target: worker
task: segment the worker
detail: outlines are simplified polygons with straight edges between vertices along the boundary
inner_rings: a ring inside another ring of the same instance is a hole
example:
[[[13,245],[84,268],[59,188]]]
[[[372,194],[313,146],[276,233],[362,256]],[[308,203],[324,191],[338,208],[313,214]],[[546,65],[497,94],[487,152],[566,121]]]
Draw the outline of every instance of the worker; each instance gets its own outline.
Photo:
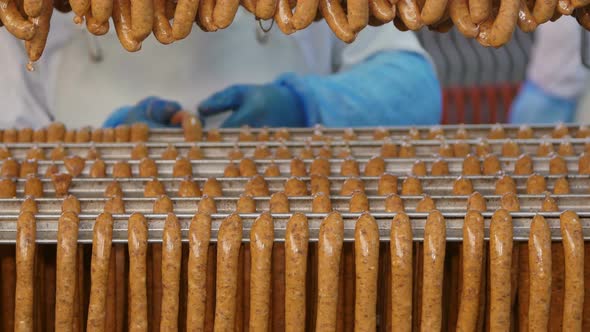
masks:
[[[520,91],[512,104],[509,121],[516,124],[523,124],[571,122],[575,119],[577,106],[587,84],[588,70],[582,65],[580,52],[581,48],[581,28],[574,17],[563,16],[559,20],[542,24],[537,28],[528,66],[526,79]]]
[[[103,124],[108,127],[140,121],[147,122],[153,127],[169,127],[171,116],[181,109],[199,112],[207,126],[235,127],[244,125],[257,126],[308,126],[318,123],[330,126],[363,126],[409,124],[434,124],[439,122],[441,107],[440,87],[431,61],[413,33],[397,31],[393,25],[365,28],[351,45],[338,41],[323,20],[288,37],[275,28],[265,33],[261,27],[272,22],[257,22],[251,14],[240,8],[231,27],[212,33],[204,33],[195,25],[187,38],[169,45],[160,45],[152,35],[143,42],[141,52],[128,53],[122,49],[113,28],[104,36],[96,37],[72,23],[72,16],[55,12],[45,53],[32,73],[25,71],[26,57],[22,42],[15,39],[4,29],[0,29],[0,61],[3,73],[0,82],[0,94],[4,111],[0,121],[0,127],[40,127],[56,119],[71,127]]]

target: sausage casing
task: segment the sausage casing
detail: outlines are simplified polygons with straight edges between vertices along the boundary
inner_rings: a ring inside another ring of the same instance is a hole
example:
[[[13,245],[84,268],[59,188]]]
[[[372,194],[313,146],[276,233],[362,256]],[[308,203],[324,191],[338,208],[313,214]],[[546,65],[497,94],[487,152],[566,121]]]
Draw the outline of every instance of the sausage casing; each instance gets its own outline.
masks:
[[[565,291],[563,307],[563,331],[582,331],[583,308],[584,298],[584,245],[583,232],[580,220],[576,213],[569,211],[564,211],[560,217],[560,224],[565,262]]]
[[[391,267],[391,319],[392,327],[397,327],[397,331],[411,331],[412,327],[412,304],[413,292],[412,288],[413,282],[413,237],[411,225],[409,218],[404,212],[400,212],[392,219],[390,234],[391,246],[390,244]]]
[[[442,296],[446,239],[446,223],[442,215],[439,211],[435,211],[430,212],[425,225],[424,232],[423,278],[421,327],[423,331],[440,331],[442,324]]]
[[[34,269],[36,246],[35,242],[36,236],[36,222],[34,212],[29,211],[23,212],[18,217],[17,225],[16,248],[16,279],[14,316],[14,331],[33,331],[34,309]]]
[[[545,219],[541,215],[536,215],[531,222],[528,245],[530,285],[528,315],[529,331],[542,331],[547,329],[549,320],[549,314],[551,299],[552,267],[551,252],[551,235],[549,227]]]
[[[147,274],[147,245],[148,233],[147,222],[144,216],[138,213],[135,213],[130,216],[128,223],[129,270],[129,298],[128,325],[129,331],[143,331],[147,330],[148,312],[148,306],[146,282]]]
[[[204,331],[204,325],[206,310],[207,286],[207,264],[208,252],[211,229],[211,219],[208,213],[199,212],[192,219],[189,230],[189,247],[188,272],[188,291],[187,308],[191,308],[187,313],[187,317],[186,326],[188,331]]]
[[[180,224],[174,214],[169,213],[165,222],[162,238],[162,284],[166,286],[162,290],[162,294],[160,326],[160,331],[178,331],[179,296],[180,284],[180,273],[182,253],[181,246],[181,235]]]
[[[294,331],[300,331],[305,327],[306,317],[306,286],[307,258],[309,234],[308,222],[305,215],[298,213],[292,216],[287,225],[285,241],[285,283],[286,287],[285,292],[285,308],[288,308],[285,313],[285,331],[289,332]]]
[[[78,226],[79,220],[76,214],[68,211],[63,213],[60,218],[58,224],[57,244],[56,267],[56,296],[55,319],[55,331],[72,331],[74,318],[74,304],[77,267],[77,252]]]
[[[511,275],[513,240],[513,232],[512,219],[510,215],[506,210],[500,209],[493,214],[490,226],[490,312],[490,330],[507,331],[510,329],[511,311]]]
[[[251,257],[250,278],[250,313],[249,328],[253,331],[269,331],[270,300],[272,287],[271,276],[272,249],[274,238],[274,227],[271,215],[267,212],[263,213],[255,220],[250,233],[250,253]]]

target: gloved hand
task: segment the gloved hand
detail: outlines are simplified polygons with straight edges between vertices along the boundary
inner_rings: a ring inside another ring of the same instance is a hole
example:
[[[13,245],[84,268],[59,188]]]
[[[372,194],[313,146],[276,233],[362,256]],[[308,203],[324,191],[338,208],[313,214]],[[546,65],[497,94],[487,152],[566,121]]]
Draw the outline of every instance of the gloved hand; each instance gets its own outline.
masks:
[[[509,117],[509,122],[515,124],[554,124],[559,122],[566,123],[573,121],[577,104],[577,100],[571,100],[547,94],[531,81],[527,81],[523,86],[514,101],[513,101]]]
[[[176,102],[165,100],[155,97],[147,97],[134,106],[125,106],[118,109],[111,113],[102,126],[106,128],[115,127],[122,124],[127,124],[129,125],[138,122],[147,123],[149,127],[153,128],[172,127],[177,127],[181,124],[173,122],[174,115],[181,110],[181,105]]]
[[[222,124],[221,127],[239,127],[243,125],[248,125],[252,127],[261,127],[265,126],[278,127],[301,127],[306,125],[305,116],[301,108],[301,104],[295,94],[286,87],[274,84],[260,85],[245,85],[234,85],[214,94],[205,100],[198,106],[198,110],[201,117],[205,117],[221,113],[227,111],[234,111]]]

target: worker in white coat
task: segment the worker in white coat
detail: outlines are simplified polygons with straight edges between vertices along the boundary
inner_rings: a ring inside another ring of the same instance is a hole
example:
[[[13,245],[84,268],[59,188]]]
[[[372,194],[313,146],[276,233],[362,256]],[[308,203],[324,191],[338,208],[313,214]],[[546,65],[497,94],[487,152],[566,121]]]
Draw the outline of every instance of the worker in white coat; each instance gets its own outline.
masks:
[[[107,35],[96,37],[72,23],[72,15],[53,14],[49,40],[43,56],[32,73],[25,71],[27,60],[22,42],[15,39],[4,29],[0,29],[0,62],[2,66],[0,89],[3,111],[0,127],[39,127],[55,120],[73,127],[104,124],[108,126],[143,121],[154,127],[170,125],[170,117],[180,109],[198,111],[210,126],[214,121],[209,120],[219,113],[226,112],[222,126],[307,126],[319,123],[329,126],[352,126],[439,123],[441,108],[441,94],[435,71],[427,55],[413,33],[397,31],[391,23],[378,28],[367,27],[357,37],[355,42],[349,45],[337,40],[325,22],[321,21],[290,36],[283,35],[276,27],[266,34],[249,12],[239,10],[230,28],[212,33],[203,32],[196,26],[187,38],[169,45],[160,45],[152,35],[143,42],[141,51],[129,54],[122,48],[112,27]]]

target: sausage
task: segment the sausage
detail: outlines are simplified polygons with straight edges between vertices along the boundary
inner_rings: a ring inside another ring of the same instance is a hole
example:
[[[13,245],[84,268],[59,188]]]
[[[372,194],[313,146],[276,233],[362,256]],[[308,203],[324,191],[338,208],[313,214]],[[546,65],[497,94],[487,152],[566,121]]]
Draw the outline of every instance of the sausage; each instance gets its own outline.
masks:
[[[552,272],[551,249],[551,235],[549,227],[545,219],[541,215],[536,215],[533,219],[530,226],[530,231],[528,244],[529,262],[530,285],[529,298],[528,319],[530,331],[541,331],[547,329],[549,320],[549,312],[551,300],[551,286]]]
[[[128,178],[132,176],[131,166],[125,161],[117,161],[113,166],[112,174],[113,178]]]
[[[301,177],[303,176],[307,176],[307,173],[304,162],[301,159],[297,158],[293,158],[290,163],[290,172],[291,176],[297,176]]]
[[[287,180],[286,181],[284,185],[284,191],[286,195],[290,197],[293,196],[307,196],[308,194],[307,188],[305,182],[304,182],[298,178],[294,177],[292,177]]]
[[[467,204],[467,211],[471,211],[472,210],[480,212],[484,212],[487,210],[487,206],[485,197],[480,194],[480,193],[476,191],[471,194],[468,199]]]
[[[343,140],[348,141],[353,141],[358,139],[358,138],[353,128],[345,128],[343,131],[342,138]]]
[[[181,119],[181,124],[183,131],[184,142],[192,142],[201,141],[203,138],[203,128],[201,121],[197,117],[193,115],[183,111],[178,114],[183,117]],[[187,3],[186,2],[187,6],[194,6],[194,10],[189,9],[187,8],[186,14],[191,23],[195,21],[198,9],[199,2],[195,3]],[[176,11],[179,7],[182,12],[183,8],[179,2],[176,7],[174,18],[175,24],[176,26],[176,20],[180,17]],[[190,26],[187,34],[190,33]],[[173,32],[174,36],[176,37],[174,30]]]
[[[227,28],[233,21],[239,5],[239,0],[217,0],[213,9],[213,22],[216,27],[220,29]]]
[[[283,143],[281,143],[281,144],[275,151],[275,159],[290,159],[292,158],[292,154],[289,148]]]
[[[199,187],[198,184],[189,177],[186,178],[180,182],[178,192],[178,196],[181,197],[196,197],[201,196],[201,192]]]
[[[204,327],[206,308],[207,289],[206,285],[207,281],[207,264],[208,252],[211,229],[211,219],[208,213],[200,211],[192,218],[189,230],[189,243],[188,274],[188,292],[187,307],[192,309],[187,311],[186,325],[188,330],[193,331],[202,331]]]
[[[5,177],[13,177],[15,178],[19,176],[20,165],[19,165],[18,161],[15,160],[11,158],[6,158],[2,164],[2,166],[0,170],[0,176]]]
[[[50,159],[54,161],[61,160],[62,160],[65,158],[66,154],[66,152],[63,146],[59,145],[58,144],[50,153]]]
[[[317,193],[313,195],[312,204],[312,212],[315,213],[327,213],[332,211],[332,207],[330,197],[328,193],[320,192]]]
[[[243,153],[237,146],[228,152],[228,159],[233,160],[243,159],[244,155]]]
[[[22,3],[23,9],[25,14],[30,18],[36,18],[40,16],[44,7],[44,5],[43,1],[37,0],[23,0]],[[53,2],[52,0],[50,7],[51,11],[53,6]]]
[[[42,149],[37,146],[33,146],[33,147],[28,150],[27,150],[25,158],[28,160],[45,160],[45,157],[43,149]],[[0,153],[2,154],[0,158],[0,159],[4,159],[12,157],[11,156],[10,152],[4,148],[4,152]]]
[[[154,160],[147,158],[142,158],[138,166],[139,173],[139,177],[157,177],[158,175],[158,170],[156,162]]]
[[[207,195],[211,197],[219,197],[223,196],[222,188],[220,183],[219,182],[216,178],[208,178],[205,182],[203,186],[203,195]]]
[[[129,303],[128,318],[128,325],[129,331],[143,331],[147,330],[148,313],[147,292],[146,286],[147,268],[146,262],[147,252],[147,245],[148,232],[146,218],[141,214],[135,213],[130,216],[128,223],[128,236],[129,258],[129,294],[128,299]]]
[[[270,304],[272,286],[271,279],[271,272],[272,252],[274,237],[274,227],[271,215],[267,212],[260,215],[254,222],[250,234],[250,255],[251,259],[250,278],[250,312],[249,329],[253,331],[269,331],[269,318],[271,309]]]
[[[360,216],[355,225],[355,240],[354,244],[355,254],[355,273],[356,277],[355,281],[355,318],[354,325],[356,331],[376,331],[376,325],[377,288],[379,255],[379,231],[377,223],[369,213],[365,213]]]
[[[481,165],[478,157],[472,154],[468,154],[463,161],[462,166],[462,174],[465,175],[480,175],[481,173]]]
[[[4,143],[17,143],[18,141],[18,131],[14,128],[7,128],[6,130],[5,128],[3,135],[3,139]]]
[[[385,139],[380,149],[380,156],[384,158],[393,158],[397,157],[398,153],[397,150],[397,146],[389,139]]]
[[[247,182],[244,188],[244,193],[248,195],[255,196],[269,196],[270,194],[267,182],[263,177],[259,175],[255,175]]]
[[[546,192],[545,193],[545,197],[542,202],[541,211],[550,212],[554,212],[559,211],[559,208],[557,203],[553,197],[551,197],[550,193]]]
[[[65,133],[65,126],[63,123],[59,122],[53,122],[47,126],[47,142],[49,143],[53,143],[63,141],[63,140]]]
[[[68,172],[71,176],[76,177],[81,174],[85,166],[85,164],[86,160],[78,156],[69,156],[71,157],[66,157],[64,160],[64,166]]]
[[[510,139],[508,139],[502,146],[502,156],[507,157],[516,157],[520,155],[520,148],[517,143]]]
[[[209,130],[207,134],[207,141],[212,142],[220,142],[223,140],[221,134],[218,129],[214,128],[213,128]],[[205,8],[205,2],[204,2],[200,5],[198,13],[201,13],[201,9],[204,8]],[[208,31],[210,30],[206,30],[204,31]],[[206,0],[202,0],[204,1]]]
[[[181,246],[181,235],[180,224],[174,214],[169,213],[165,222],[162,237],[162,262],[161,266],[162,284],[166,286],[162,288],[162,299],[160,325],[160,331],[176,331],[178,327],[179,294],[180,284],[180,274],[182,253]]]
[[[469,139],[469,134],[466,128],[462,125],[457,129],[457,130],[455,134],[454,139],[459,140],[464,140]],[[473,8],[469,7],[469,10],[473,10]]]
[[[413,237],[411,223],[407,215],[401,210],[393,219],[391,225],[390,233],[391,279],[391,321],[392,327],[396,327],[400,331],[412,331],[412,304],[413,294],[412,290],[413,278]]]
[[[55,331],[73,331],[75,288],[71,286],[76,284],[77,264],[77,250],[78,228],[79,220],[77,215],[72,212],[65,212],[59,217],[57,240],[56,273]]]
[[[100,36],[105,34],[109,32],[110,26],[108,20],[107,22],[99,23],[92,15],[91,11],[88,11],[86,15],[85,16],[86,25],[88,32],[96,36]],[[77,140],[77,132],[76,135],[75,140]]]
[[[396,194],[397,192],[397,176],[388,173],[384,173],[384,174],[380,176],[378,183],[377,192],[378,195],[383,195]]]
[[[132,123],[130,130],[130,142],[144,142],[148,140],[149,136],[149,126],[145,123],[138,122],[133,124]],[[151,31],[151,26],[150,28],[150,33]]]
[[[50,28],[50,22],[53,11],[53,0],[24,0],[25,12],[27,11],[27,3],[33,3],[37,5],[38,13],[40,15],[30,15],[29,19],[37,28],[34,37],[25,41],[25,47],[29,60],[27,67],[28,71],[32,69],[32,63],[39,60],[45,48]]]
[[[80,214],[81,210],[80,202],[79,201],[75,196],[70,195],[66,197],[65,197],[62,202],[61,211],[63,213],[68,212],[72,212],[76,214]]]
[[[503,126],[499,123],[495,123],[495,124],[491,126],[490,131],[488,134],[487,138],[490,139],[502,139],[506,138],[506,133]]]
[[[553,146],[551,142],[544,140],[539,144],[539,145],[537,149],[537,156],[546,156],[553,152]]]
[[[454,152],[452,146],[447,143],[446,141],[442,141],[438,151],[438,154],[443,157],[454,157]]]
[[[72,176],[68,174],[65,174],[60,173],[56,174],[53,174],[51,177],[52,182],[55,192],[56,197],[60,197],[65,196],[68,194],[69,188],[72,180]]]
[[[422,293],[421,328],[424,331],[440,331],[442,326],[442,296],[446,238],[446,223],[441,213],[435,210],[429,213],[424,229],[424,244]]]
[[[578,174],[590,174],[590,154],[585,152],[584,152],[579,156],[578,163]]]
[[[562,157],[558,155],[554,154],[552,154],[549,161],[549,173],[552,174],[567,174],[568,172],[567,164],[566,160]]]
[[[340,195],[347,196],[348,196],[352,195],[355,191],[359,191],[364,192],[365,190],[364,182],[360,179],[358,178],[347,178],[343,183],[340,191]]]
[[[36,202],[33,197],[29,197],[27,196],[21,205],[20,210],[21,213],[25,212],[29,212],[33,214],[39,213],[38,212],[38,207]]]
[[[323,220],[319,230],[318,257],[318,290],[316,322],[316,329],[323,331],[336,331],[337,327],[337,318],[339,291],[338,286],[338,282],[340,271],[340,261],[343,243],[344,233],[343,221],[341,215],[337,212],[332,212]]]
[[[534,138],[534,133],[531,127],[525,124],[519,127],[516,138],[519,139],[529,139]],[[551,7],[551,11],[553,11],[555,7],[554,5],[552,9]],[[545,22],[541,22],[537,21],[540,24]],[[536,21],[536,16],[535,19]]]
[[[274,139],[277,141],[286,141],[290,140],[290,133],[288,129],[284,128],[279,128],[275,131],[274,135]]]
[[[215,331],[229,331],[234,329],[237,304],[236,299],[238,284],[238,261],[242,238],[242,219],[235,213],[229,216],[221,223],[218,234],[217,267],[215,319],[214,321]]]
[[[474,192],[473,186],[471,180],[462,176],[460,176],[454,181],[453,186],[453,194],[456,195],[469,195]]]
[[[236,212],[241,213],[255,213],[256,211],[256,203],[252,197],[246,194],[241,194],[236,204]]]
[[[101,178],[106,176],[106,165],[104,161],[99,159],[93,162],[91,168],[90,166],[89,175],[92,178]]]
[[[0,0],[0,20],[11,34],[17,38],[23,40],[31,40],[35,35],[37,31],[37,26],[33,22],[29,21],[20,13],[15,0]]]
[[[400,158],[411,158],[416,156],[415,148],[410,142],[405,141],[400,144],[399,155]],[[400,7],[398,2],[398,11]],[[412,0],[408,0],[406,1],[410,1]]]
[[[161,157],[161,159],[166,160],[176,160],[178,157],[178,152],[175,146],[171,144],[169,144],[166,149],[162,152]]]
[[[269,203],[269,209],[271,213],[289,213],[290,211],[290,206],[289,201],[287,195],[283,192],[278,192],[273,194],[270,198]]]
[[[495,154],[489,154],[484,158],[482,168],[484,176],[485,175],[492,175],[496,174],[502,170],[500,162],[498,158]]]
[[[91,133],[90,141],[96,143],[101,143],[103,140],[103,132],[102,128],[96,128],[92,130]],[[112,15],[109,15],[109,19],[111,16]]]
[[[90,10],[86,13],[90,13],[93,19],[100,25],[107,23],[109,19],[112,15],[113,9],[113,0],[91,0],[90,3]]]
[[[476,331],[478,322],[478,316],[480,308],[480,296],[484,258],[484,220],[481,214],[477,211],[469,211],[465,216],[463,228],[462,261],[462,279],[461,296],[457,324],[457,331]]]
[[[264,144],[257,146],[254,151],[253,156],[256,159],[266,159],[270,158],[272,154],[269,148]]]
[[[144,158],[148,158],[149,154],[148,148],[146,147],[144,143],[137,143],[133,148],[131,152],[131,159],[134,160],[140,160]]]
[[[544,176],[537,174],[531,174],[533,175],[529,176],[526,182],[526,190],[527,194],[540,194],[546,191],[546,181]]]
[[[169,197],[165,195],[161,195],[154,201],[153,208],[153,213],[160,214],[165,214],[173,212],[173,203]]]
[[[529,154],[523,154],[518,157],[518,158],[515,163],[514,170],[514,174],[517,175],[528,175],[533,173],[533,161]]]
[[[322,15],[331,29],[338,38],[346,43],[351,43],[356,38],[356,34],[354,28],[358,28],[368,23],[368,2],[366,2],[366,12],[360,1],[354,3],[360,8],[354,10],[360,10],[357,17],[355,17],[356,21],[353,21],[355,25],[350,24],[345,13],[338,0],[319,0],[319,8]],[[364,21],[366,15],[366,23]]]
[[[153,6],[154,14],[154,22],[152,30],[154,35],[158,41],[162,44],[166,45],[171,43],[175,40],[173,34],[172,27],[166,14],[166,0],[154,0]],[[204,0],[204,2],[211,1],[215,1],[213,0]]]
[[[420,160],[416,160],[413,165],[412,167],[411,174],[415,176],[426,176],[427,174],[426,166],[424,162]]]
[[[416,212],[429,212],[436,209],[436,205],[432,199],[429,195],[423,195],[422,199],[418,202],[416,208]]]
[[[200,147],[195,145],[196,146],[192,146],[187,153],[187,159],[192,160],[199,160],[204,159],[204,155]]]
[[[124,49],[130,52],[135,52],[141,50],[141,42],[135,39],[134,40],[131,24],[131,9],[130,0],[113,0],[113,5],[112,16],[116,31],[120,42]]]
[[[358,212],[365,212],[370,210],[369,203],[369,201],[365,193],[360,191],[357,191],[353,192],[349,202],[349,212],[353,213]]]
[[[252,142],[256,141],[256,138],[251,129],[248,125],[244,125],[243,127],[242,125],[240,132],[239,131],[238,141],[241,142]],[[230,13],[225,13],[228,14]]]
[[[413,0],[401,0],[397,2],[397,12],[402,21],[410,30],[414,31],[418,30],[426,24],[423,21],[417,1]]]
[[[199,5],[199,0],[179,0],[176,7],[174,15],[174,21],[172,27],[172,33],[175,40],[180,40],[186,38],[191,32],[193,23],[197,14],[198,9]]]
[[[128,125],[124,124],[120,124],[115,127],[115,142],[129,142],[130,138],[130,129]]]
[[[346,158],[341,164],[340,175],[345,176],[360,176],[360,172],[359,167],[357,161],[353,158]]]
[[[535,19],[530,9],[529,9],[525,0],[520,0],[519,8],[518,19],[517,23],[520,29],[525,32],[532,32],[537,28],[538,24]]]
[[[103,131],[103,142],[106,143],[115,142],[115,132],[114,128],[104,128]],[[114,23],[114,20],[113,21]]]
[[[475,147],[476,156],[477,155],[481,157],[489,154],[492,153],[492,149],[490,145],[486,139],[479,139]]]
[[[471,148],[469,144],[469,143],[461,141],[454,144],[453,145],[453,152],[456,157],[464,157],[471,153]]]
[[[22,128],[18,130],[17,135],[17,142],[20,143],[28,143],[32,142],[33,130],[30,128]]]
[[[191,176],[193,175],[193,171],[192,166],[190,161],[184,158],[180,157],[178,158],[177,158],[174,164],[172,174],[173,177],[182,177]]]
[[[266,127],[262,127],[264,128],[261,128],[257,136],[257,141],[261,142],[265,142],[270,141],[270,132],[268,128]],[[273,13],[271,15],[270,19],[274,13],[274,9],[275,9],[273,6]]]
[[[244,177],[251,177],[257,174],[258,174],[255,162],[249,158],[245,158],[240,161],[239,166],[240,175]]]
[[[555,195],[568,194],[570,193],[569,184],[567,177],[564,176],[559,178],[555,180],[554,186],[554,190],[553,192]]]
[[[385,212],[395,212],[397,213],[404,212],[404,204],[402,199],[397,194],[393,193],[392,193],[385,198]]]
[[[511,192],[507,192],[501,196],[501,200],[500,204],[502,208],[508,211],[513,212],[520,211],[520,206],[518,197],[515,193]]]
[[[217,213],[216,203],[215,203],[214,199],[206,195],[204,195],[201,199],[198,204],[197,211],[200,212],[210,214]]]
[[[575,154],[575,152],[574,148],[572,144],[569,140],[563,140],[559,145],[557,153],[562,156],[571,156]]]
[[[580,220],[576,213],[569,211],[565,211],[560,216],[560,224],[565,261],[565,292],[563,306],[563,317],[562,322],[564,331],[582,331],[583,308],[585,287],[584,284],[584,243],[582,227]]]
[[[109,265],[112,245],[113,225],[113,219],[110,213],[103,213],[98,216],[94,225],[93,234],[91,268],[91,287],[88,311],[87,326],[87,331],[105,331],[106,303],[109,274]]]
[[[223,176],[226,177],[240,177],[240,170],[237,165],[234,164],[236,163],[231,162],[225,167]]]
[[[515,181],[510,176],[506,175],[502,175],[496,182],[495,187],[495,194],[498,195],[502,195],[508,192],[516,193],[517,192],[516,185]]]
[[[309,174],[312,175],[318,175],[329,176],[331,172],[330,162],[327,159],[319,157],[319,158],[314,159],[310,166],[310,170]]]
[[[365,166],[364,175],[367,176],[378,176],[382,175],[385,171],[385,162],[382,157],[376,156],[375,156],[370,159],[369,160]]]
[[[385,0],[369,0],[369,8],[372,18],[376,19],[381,24],[387,23],[392,21],[396,13],[396,4]]]
[[[437,176],[448,175],[449,173],[448,163],[443,159],[441,158],[437,158],[433,163],[431,167],[431,175],[433,176]]]
[[[36,222],[34,212],[27,211],[23,211],[21,206],[21,212],[17,221],[17,229],[15,250],[16,252],[16,278],[14,310],[14,331],[33,331],[34,309],[34,287],[35,283],[34,279],[35,275],[34,273],[36,249]]]
[[[419,179],[415,177],[409,176],[402,182],[401,194],[404,195],[421,195],[423,192],[421,183]]]
[[[164,185],[158,180],[154,178],[154,179],[151,180],[146,182],[144,188],[144,197],[156,197],[161,195],[165,195],[166,193]]]
[[[6,178],[1,178],[0,181],[0,198],[12,198],[16,197],[16,184],[12,179]]]
[[[490,330],[496,331],[507,331],[510,329],[511,317],[511,269],[512,263],[513,237],[512,218],[506,210],[500,209],[493,214],[490,225]]]
[[[278,177],[282,174],[281,173],[279,166],[273,162],[265,169],[264,176],[267,177]]]
[[[300,151],[298,158],[305,160],[306,159],[312,159],[314,156],[313,149],[312,151],[311,146],[307,145]]]

